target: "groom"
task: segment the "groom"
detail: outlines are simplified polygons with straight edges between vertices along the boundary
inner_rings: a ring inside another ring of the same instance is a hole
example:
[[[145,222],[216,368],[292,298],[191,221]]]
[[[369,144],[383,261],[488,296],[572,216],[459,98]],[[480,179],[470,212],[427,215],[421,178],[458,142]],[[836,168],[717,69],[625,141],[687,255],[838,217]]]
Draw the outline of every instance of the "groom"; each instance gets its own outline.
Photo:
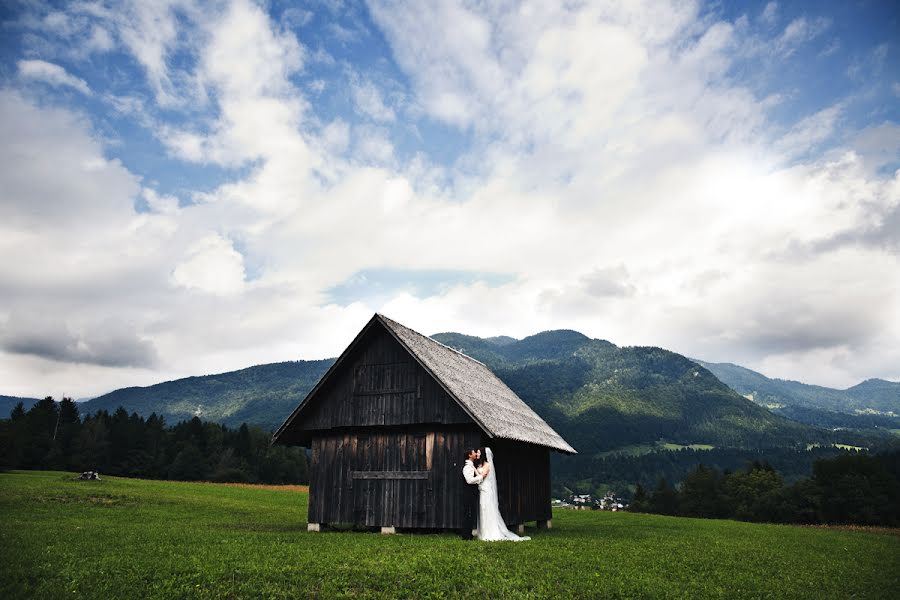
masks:
[[[481,454],[479,449],[468,449],[466,455],[466,460],[462,471],[466,484],[463,488],[463,493],[461,499],[461,506],[462,512],[461,519],[460,536],[465,540],[469,540],[473,538],[472,531],[475,526],[479,494],[478,484],[482,481],[483,477],[477,471],[474,464],[476,460],[480,459]]]

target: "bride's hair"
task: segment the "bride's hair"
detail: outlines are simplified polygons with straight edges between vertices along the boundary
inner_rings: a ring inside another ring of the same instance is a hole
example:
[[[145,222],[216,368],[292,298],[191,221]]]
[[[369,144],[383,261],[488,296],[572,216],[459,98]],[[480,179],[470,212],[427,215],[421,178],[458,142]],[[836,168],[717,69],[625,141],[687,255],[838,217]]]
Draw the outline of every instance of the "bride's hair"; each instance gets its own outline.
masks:
[[[479,467],[487,462],[487,452],[485,446],[478,449],[480,452],[480,457],[475,463],[476,466]]]

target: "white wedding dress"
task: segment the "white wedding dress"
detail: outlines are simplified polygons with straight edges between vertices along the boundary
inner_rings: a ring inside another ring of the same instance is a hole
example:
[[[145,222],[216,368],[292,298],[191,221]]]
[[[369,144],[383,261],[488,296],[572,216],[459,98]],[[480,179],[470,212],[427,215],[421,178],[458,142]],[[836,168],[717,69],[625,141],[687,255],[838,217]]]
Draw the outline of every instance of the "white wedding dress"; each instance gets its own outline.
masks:
[[[479,485],[479,507],[477,535],[478,539],[486,541],[528,541],[531,537],[521,537],[508,530],[499,510],[495,470],[491,448],[486,448],[487,462],[490,467],[490,472]]]

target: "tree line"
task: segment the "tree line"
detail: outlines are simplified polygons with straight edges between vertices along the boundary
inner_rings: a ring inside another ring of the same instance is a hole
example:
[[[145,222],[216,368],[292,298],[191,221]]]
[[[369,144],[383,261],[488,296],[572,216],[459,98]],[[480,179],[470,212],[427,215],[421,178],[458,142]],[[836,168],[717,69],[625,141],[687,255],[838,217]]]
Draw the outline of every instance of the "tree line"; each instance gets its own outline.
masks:
[[[146,418],[119,408],[111,414],[104,410],[81,417],[76,403],[68,397],[58,402],[48,396],[25,411],[21,402],[14,408],[9,419],[0,420],[0,467],[7,469],[35,469],[79,471],[93,470],[105,474],[157,479],[285,484],[308,484],[308,466],[305,451],[301,448],[270,445],[270,434],[261,429],[243,424],[238,429],[194,418],[167,427],[163,418],[153,414]]]
[[[694,517],[728,518],[755,522],[900,526],[900,451],[895,450],[878,454],[851,453],[818,460],[813,465],[812,476],[787,485],[782,475],[766,462],[756,461],[744,468],[733,472],[724,471],[701,464],[692,470],[676,488],[663,479],[649,492],[639,485],[629,507],[630,511]]]
[[[771,464],[789,484],[810,475],[814,463],[818,460],[856,451],[829,446],[816,446],[808,448],[803,444],[798,447],[764,448],[716,448],[708,450],[685,448],[674,450],[658,450],[644,454],[634,455],[619,453],[596,456],[581,455],[552,457],[552,471],[554,478],[554,494],[561,498],[573,493],[590,493],[599,498],[609,490],[621,497],[631,498],[638,483],[649,490],[662,478],[674,485],[681,482],[700,463],[724,471],[736,471],[755,461]]]

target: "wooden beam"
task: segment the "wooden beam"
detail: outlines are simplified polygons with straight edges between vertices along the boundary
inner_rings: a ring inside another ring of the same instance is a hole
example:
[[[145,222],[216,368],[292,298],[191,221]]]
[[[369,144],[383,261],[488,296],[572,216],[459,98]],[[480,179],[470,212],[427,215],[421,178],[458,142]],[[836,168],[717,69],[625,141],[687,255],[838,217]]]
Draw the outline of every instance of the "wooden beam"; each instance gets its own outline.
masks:
[[[409,394],[416,393],[417,389],[415,388],[396,389],[392,388],[386,388],[386,389],[362,391],[354,391],[351,396],[356,397],[379,396],[401,394]]]
[[[426,480],[430,478],[431,471],[351,471],[351,479],[374,480]]]

